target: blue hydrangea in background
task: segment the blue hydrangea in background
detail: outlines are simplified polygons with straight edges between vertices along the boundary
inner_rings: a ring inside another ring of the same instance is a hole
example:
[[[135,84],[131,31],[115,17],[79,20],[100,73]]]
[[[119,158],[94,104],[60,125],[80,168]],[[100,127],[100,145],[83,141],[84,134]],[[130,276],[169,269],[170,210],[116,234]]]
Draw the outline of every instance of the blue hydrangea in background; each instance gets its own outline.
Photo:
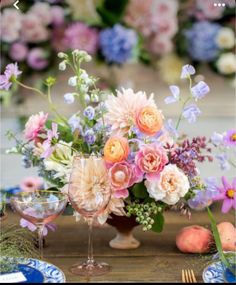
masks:
[[[100,33],[99,37],[99,41],[102,53],[105,58],[109,63],[113,63],[122,64],[126,62],[130,59],[132,58],[132,56],[133,50],[137,43],[137,34],[133,31],[134,30],[128,29],[118,24],[110,28],[105,29]]]
[[[199,61],[203,61],[207,62],[212,61],[217,57],[219,53],[219,49],[216,42],[216,36],[218,32],[221,27],[219,24],[206,21],[200,21],[202,22],[197,22],[193,25],[191,29],[185,31],[185,36],[187,40],[188,48],[188,52],[192,59]]]

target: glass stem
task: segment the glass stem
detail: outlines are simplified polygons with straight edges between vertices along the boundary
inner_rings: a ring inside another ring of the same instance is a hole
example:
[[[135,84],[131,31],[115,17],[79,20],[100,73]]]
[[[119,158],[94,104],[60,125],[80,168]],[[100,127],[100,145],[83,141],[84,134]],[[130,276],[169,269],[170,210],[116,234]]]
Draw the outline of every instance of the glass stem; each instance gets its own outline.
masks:
[[[89,230],[88,231],[88,264],[92,265],[94,263],[93,252],[93,218],[90,218],[88,221]]]
[[[38,243],[40,258],[40,260],[43,260],[43,235],[44,225],[38,225]]]

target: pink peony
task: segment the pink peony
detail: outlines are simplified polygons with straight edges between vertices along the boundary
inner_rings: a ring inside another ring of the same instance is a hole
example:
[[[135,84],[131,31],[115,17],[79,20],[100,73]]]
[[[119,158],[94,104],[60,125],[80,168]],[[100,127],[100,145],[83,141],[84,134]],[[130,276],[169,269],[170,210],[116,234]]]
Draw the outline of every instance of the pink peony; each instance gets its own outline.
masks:
[[[31,192],[41,189],[41,188],[43,184],[43,182],[41,178],[37,177],[28,177],[24,178],[20,184],[20,186],[19,186],[22,191],[27,192]]]
[[[163,35],[156,35],[151,41],[149,45],[149,48],[152,53],[159,55],[164,55],[170,53],[173,49],[173,43],[170,38]]]
[[[39,134],[43,131],[44,127],[45,124],[47,120],[48,114],[44,114],[43,112],[38,113],[40,114],[33,115],[30,117],[25,126],[24,135],[26,139],[31,140],[35,140]]]
[[[64,40],[66,47],[72,49],[79,49],[84,50],[91,54],[95,54],[96,51],[98,47],[98,33],[96,29],[88,27],[86,24],[79,22],[75,22],[77,23],[72,23],[65,31],[65,35]]]
[[[55,26],[60,26],[64,24],[65,17],[64,13],[64,9],[62,7],[58,6],[52,6],[51,9],[52,20],[52,24]]]
[[[138,152],[135,158],[135,162],[139,169],[144,173],[146,173],[146,177],[149,181],[150,180],[158,179],[160,173],[168,162],[168,158],[166,154],[164,149],[157,144],[153,143],[148,145],[143,145]]]
[[[25,60],[26,57],[28,52],[28,48],[24,43],[18,42],[16,42],[12,44],[10,48],[9,55],[11,58],[12,59],[16,61],[21,61]]]
[[[11,43],[19,39],[22,20],[22,14],[21,12],[16,10],[17,9],[5,8],[1,16],[1,27],[0,31],[1,35],[1,40],[8,43]]]
[[[22,39],[27,42],[32,43],[37,43],[48,40],[49,34],[49,33],[47,29],[43,24],[39,18],[34,14],[30,13],[27,13],[22,20],[22,27],[21,31]]]
[[[48,61],[46,57],[46,52],[41,48],[35,48],[31,49],[28,55],[27,60],[28,65],[32,68],[36,70],[41,70],[47,67],[48,65]]]
[[[44,26],[49,25],[52,21],[52,16],[50,6],[48,3],[42,3],[38,2],[34,4],[29,11],[29,13],[35,15]]]
[[[216,1],[208,0],[196,0],[196,9],[194,13],[195,17],[200,20],[209,19],[209,20],[213,20],[221,18],[225,9],[225,7],[221,6],[214,6],[214,3],[221,3],[221,1],[217,0]]]

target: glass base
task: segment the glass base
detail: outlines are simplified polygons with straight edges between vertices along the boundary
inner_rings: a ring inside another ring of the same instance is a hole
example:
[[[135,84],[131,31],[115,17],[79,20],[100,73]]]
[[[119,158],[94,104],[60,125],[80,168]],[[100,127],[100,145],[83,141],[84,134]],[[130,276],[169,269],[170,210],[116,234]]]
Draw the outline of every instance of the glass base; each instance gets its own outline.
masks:
[[[70,272],[75,275],[84,276],[98,276],[103,275],[111,271],[111,266],[105,263],[98,263],[94,262],[92,263],[86,262],[81,264],[77,264],[73,265],[70,269]]]

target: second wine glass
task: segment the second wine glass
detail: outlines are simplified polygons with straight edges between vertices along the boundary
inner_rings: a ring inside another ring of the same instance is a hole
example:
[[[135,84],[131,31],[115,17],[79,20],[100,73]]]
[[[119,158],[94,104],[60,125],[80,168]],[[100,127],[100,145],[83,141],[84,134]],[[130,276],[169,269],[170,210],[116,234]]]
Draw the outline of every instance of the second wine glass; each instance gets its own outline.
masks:
[[[106,209],[111,197],[111,189],[108,177],[107,169],[104,161],[102,157],[98,157],[94,155],[89,156],[74,156],[73,167],[70,179],[69,190],[69,197],[72,207],[82,216],[87,219],[89,227],[88,253],[88,257],[87,261],[81,264],[76,264],[70,269],[73,274],[85,276],[94,276],[103,275],[112,269],[108,264],[95,262],[93,255],[92,230],[94,219]]]

